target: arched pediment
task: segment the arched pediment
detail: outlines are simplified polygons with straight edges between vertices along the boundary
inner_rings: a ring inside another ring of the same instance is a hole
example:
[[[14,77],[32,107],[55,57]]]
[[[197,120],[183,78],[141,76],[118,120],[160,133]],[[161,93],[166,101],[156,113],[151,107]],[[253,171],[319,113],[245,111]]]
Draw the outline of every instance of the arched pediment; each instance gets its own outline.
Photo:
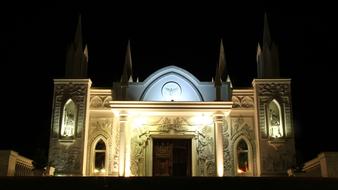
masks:
[[[198,79],[194,77],[191,73],[181,68],[174,66],[168,66],[157,71],[148,77],[144,82],[145,88],[141,96],[140,100],[147,101],[203,101],[203,98],[198,88],[197,87],[200,83]]]

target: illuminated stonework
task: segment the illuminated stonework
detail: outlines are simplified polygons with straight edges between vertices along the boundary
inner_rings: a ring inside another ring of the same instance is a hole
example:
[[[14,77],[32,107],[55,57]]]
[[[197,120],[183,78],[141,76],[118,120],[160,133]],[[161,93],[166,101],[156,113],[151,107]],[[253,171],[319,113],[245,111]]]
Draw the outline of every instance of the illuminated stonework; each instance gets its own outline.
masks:
[[[86,78],[88,55],[87,47],[82,53],[81,18],[76,30],[74,39],[67,53],[65,79],[54,79],[54,91],[49,152],[49,165],[55,167],[55,175],[88,176],[237,176],[287,176],[287,170],[295,165],[295,156],[294,135],[292,123],[291,94],[291,79],[280,79],[277,48],[271,39],[266,16],[264,23],[264,33],[262,47],[258,43],[257,56],[257,79],[253,79],[252,86],[245,89],[234,89],[227,71],[223,40],[220,40],[219,60],[214,77],[211,81],[200,82],[194,75],[183,69],[175,66],[168,66],[158,70],[142,81],[137,78],[134,83],[132,67],[131,44],[128,40],[124,66],[120,80],[105,88],[96,88],[91,86],[91,80]]]
[[[99,89],[91,87],[89,80],[66,79],[55,80],[54,107],[50,152],[49,158],[51,163],[56,169],[56,174],[67,175],[131,176],[178,175],[205,176],[245,176],[286,175],[286,171],[294,162],[294,141],[291,123],[290,90],[290,79],[254,79],[252,88],[242,89],[231,89],[229,82],[222,82],[223,96],[221,101],[216,101],[216,90],[213,82],[201,82],[188,72],[175,66],[169,66],[158,71],[151,75],[143,82],[128,82],[128,87],[124,93],[120,93],[120,85],[115,83],[113,89]]]
[[[70,98],[65,104],[63,110],[63,114],[60,135],[65,138],[72,137],[73,137],[75,133],[75,129],[77,116],[77,109],[75,104]]]
[[[283,136],[283,125],[281,115],[281,109],[277,101],[275,99],[271,101],[268,106],[268,118],[269,132],[269,136],[273,138],[278,138]]]

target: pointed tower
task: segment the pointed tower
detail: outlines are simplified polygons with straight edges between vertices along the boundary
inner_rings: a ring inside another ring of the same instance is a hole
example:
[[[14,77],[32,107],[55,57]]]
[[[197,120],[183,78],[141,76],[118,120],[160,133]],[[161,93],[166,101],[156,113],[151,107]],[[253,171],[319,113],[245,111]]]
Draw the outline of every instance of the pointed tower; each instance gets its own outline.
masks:
[[[113,88],[116,89],[113,94],[113,96],[115,99],[122,100],[127,100],[128,93],[127,92],[128,84],[131,82],[133,82],[132,69],[132,64],[131,49],[130,40],[128,40],[126,51],[125,60],[123,69],[120,82],[116,83],[113,83]]]
[[[77,176],[86,175],[87,165],[87,151],[86,138],[88,135],[88,129],[89,123],[87,118],[89,110],[89,102],[90,96],[91,80],[87,78],[87,71],[88,51],[87,47],[83,50],[82,38],[81,15],[79,15],[74,38],[67,48],[66,57],[65,79],[54,79],[54,88],[52,122],[52,127],[50,135],[49,154],[49,162],[55,169],[55,173],[64,175]]]
[[[125,61],[123,71],[121,78],[121,82],[122,84],[127,85],[128,82],[133,82],[132,77],[132,62],[131,53],[130,44],[130,40],[128,40],[128,42],[126,52]]]
[[[225,75],[226,63],[224,50],[223,41],[221,38],[220,45],[219,62],[217,68],[216,66],[215,82],[215,86],[219,86],[221,85],[223,80],[222,79]]]
[[[262,49],[261,48],[260,44],[258,42],[257,53],[257,77],[260,78],[279,78],[280,74],[279,73],[279,62],[278,49],[275,43],[276,42],[273,42],[271,37],[269,24],[267,15],[265,12],[264,19],[264,25]]]
[[[224,50],[223,41],[221,38],[220,43],[219,60],[218,64],[216,68],[214,86],[215,84],[216,94],[216,101],[224,100],[224,99],[229,93],[227,89],[223,89],[226,88],[223,84],[223,79],[225,75],[226,77],[226,62]]]
[[[87,78],[87,61],[89,61],[85,58],[88,57],[88,51],[87,47],[84,51],[83,47],[82,36],[82,22],[81,15],[79,15],[75,33],[73,40],[68,46],[67,48],[66,57],[65,78],[71,79],[82,78]]]
[[[291,91],[291,79],[281,79],[279,75],[279,70],[278,49],[276,45],[271,39],[267,14],[265,14],[264,21],[264,29],[262,49],[259,43],[257,49],[257,70],[258,78],[253,80],[255,111],[255,116],[257,140],[256,146],[257,152],[256,158],[257,162],[257,172],[258,176],[286,176],[287,169],[293,167],[295,163],[294,131],[292,122]]]

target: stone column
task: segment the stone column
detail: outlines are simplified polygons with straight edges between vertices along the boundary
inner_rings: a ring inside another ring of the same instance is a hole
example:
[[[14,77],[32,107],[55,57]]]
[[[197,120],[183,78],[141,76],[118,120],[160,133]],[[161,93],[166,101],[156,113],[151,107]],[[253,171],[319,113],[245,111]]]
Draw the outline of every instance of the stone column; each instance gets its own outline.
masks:
[[[126,132],[127,114],[125,113],[120,113],[120,141],[119,158],[119,176],[124,176],[125,174],[125,170],[126,152]]]
[[[217,113],[215,114],[214,115],[214,123],[215,129],[214,127],[215,133],[215,140],[216,156],[216,160],[217,176],[223,176],[223,134],[223,129],[222,129],[224,122],[224,115],[221,113]]]

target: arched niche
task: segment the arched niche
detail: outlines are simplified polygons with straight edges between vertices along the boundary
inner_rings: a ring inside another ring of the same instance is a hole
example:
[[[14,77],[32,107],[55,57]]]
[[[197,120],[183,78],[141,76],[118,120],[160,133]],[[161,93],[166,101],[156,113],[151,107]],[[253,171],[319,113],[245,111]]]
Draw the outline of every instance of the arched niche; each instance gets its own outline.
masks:
[[[63,107],[62,118],[60,133],[60,137],[65,139],[69,138],[73,138],[75,135],[76,128],[77,114],[77,107],[73,100],[72,99],[68,99],[64,105]]]
[[[272,99],[268,105],[268,117],[267,115],[268,123],[268,129],[269,137],[274,138],[278,138],[283,137],[284,133],[283,129],[282,116],[281,107],[277,100],[276,99]]]

